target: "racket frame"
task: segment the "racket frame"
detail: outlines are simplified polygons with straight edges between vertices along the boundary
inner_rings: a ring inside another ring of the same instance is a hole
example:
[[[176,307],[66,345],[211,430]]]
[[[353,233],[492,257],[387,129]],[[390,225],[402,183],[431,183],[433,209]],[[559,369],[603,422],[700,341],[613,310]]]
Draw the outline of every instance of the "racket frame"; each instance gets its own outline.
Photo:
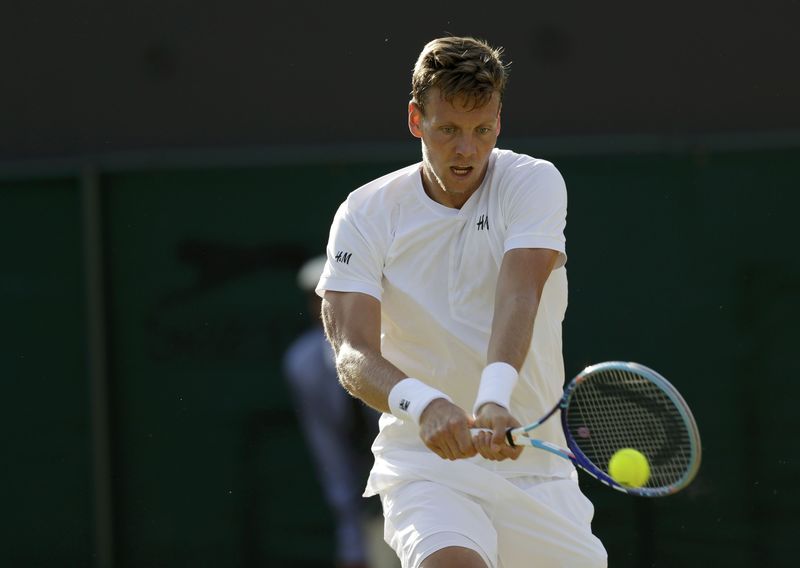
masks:
[[[701,460],[701,444],[695,420],[687,404],[678,391],[662,376],[650,368],[634,362],[610,361],[588,366],[570,381],[558,403],[546,414],[538,420],[525,426],[509,429],[505,435],[510,445],[528,445],[551,453],[568,460],[602,483],[618,491],[631,495],[646,497],[660,497],[674,494],[688,485],[696,476]],[[677,408],[689,434],[690,446],[689,466],[680,479],[670,485],[659,487],[628,487],[617,482],[607,473],[592,463],[583,453],[574,439],[567,423],[567,414],[563,411],[568,408],[570,399],[576,387],[596,373],[603,371],[616,371],[631,372],[649,380],[661,389]],[[557,411],[561,411],[560,418],[568,449],[553,443],[530,437],[529,433],[553,416]]]

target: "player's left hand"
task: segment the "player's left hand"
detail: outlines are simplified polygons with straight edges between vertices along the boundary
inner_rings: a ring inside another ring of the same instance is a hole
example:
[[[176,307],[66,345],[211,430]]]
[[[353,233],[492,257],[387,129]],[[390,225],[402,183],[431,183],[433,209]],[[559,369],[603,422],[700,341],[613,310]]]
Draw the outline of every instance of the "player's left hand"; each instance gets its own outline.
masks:
[[[479,454],[488,460],[501,461],[508,459],[516,459],[522,454],[523,446],[510,446],[506,440],[506,431],[510,428],[515,428],[521,425],[509,412],[505,407],[492,403],[486,403],[479,408],[475,420],[474,427],[492,430],[492,432],[483,431],[473,435],[473,443]]]

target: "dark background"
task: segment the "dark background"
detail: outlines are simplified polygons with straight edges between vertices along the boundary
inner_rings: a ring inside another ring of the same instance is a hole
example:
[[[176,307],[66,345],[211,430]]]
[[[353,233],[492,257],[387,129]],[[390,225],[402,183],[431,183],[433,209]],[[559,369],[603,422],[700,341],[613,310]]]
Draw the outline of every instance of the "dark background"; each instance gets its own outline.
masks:
[[[629,359],[654,367],[674,383],[692,406],[703,436],[704,463],[694,485],[674,497],[654,500],[626,498],[582,476],[583,487],[596,504],[595,529],[610,551],[610,566],[791,566],[799,528],[800,499],[794,486],[800,475],[792,409],[799,394],[797,354],[800,278],[796,226],[800,156],[799,2],[547,3],[438,3],[108,2],[5,2],[0,9],[0,371],[4,385],[1,562],[9,566],[326,566],[332,550],[331,519],[325,510],[280,371],[282,351],[307,322],[304,299],[295,286],[295,270],[306,257],[322,252],[333,211],[351,189],[419,158],[419,147],[405,126],[411,67],[425,41],[447,33],[475,35],[505,47],[512,68],[499,145],[554,161],[564,175],[570,194],[568,229],[570,306],[565,324],[565,358],[569,375],[598,360]]]

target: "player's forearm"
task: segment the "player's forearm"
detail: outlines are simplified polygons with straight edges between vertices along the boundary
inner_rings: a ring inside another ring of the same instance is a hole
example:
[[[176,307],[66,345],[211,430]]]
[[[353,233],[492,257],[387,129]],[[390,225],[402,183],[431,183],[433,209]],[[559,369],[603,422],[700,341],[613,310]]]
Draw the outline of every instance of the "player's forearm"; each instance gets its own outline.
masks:
[[[327,292],[322,304],[322,319],[326,334],[335,352],[337,373],[341,384],[349,393],[379,411],[386,412],[390,409],[387,402],[389,392],[396,383],[405,378],[404,374],[382,356],[380,348],[380,304],[373,298],[363,294],[351,293]]]
[[[407,376],[378,353],[368,349],[360,349],[348,344],[342,344],[337,351],[336,366],[341,384],[351,395],[360,399],[370,406],[382,412],[389,412],[388,397],[390,391],[395,384]]]
[[[496,302],[491,334],[487,354],[487,363],[504,362],[509,364],[519,371],[527,355],[531,344],[534,322],[538,305],[538,298],[530,294],[517,294],[498,297]]]
[[[502,362],[507,363],[519,371],[528,353],[532,339],[534,323],[540,300],[547,280],[557,259],[558,252],[547,249],[512,249],[505,254],[502,262],[497,284],[491,335],[487,352],[487,363]]]
[[[473,407],[473,413],[479,422],[494,428],[496,425],[493,420],[487,420],[486,409],[492,410],[491,402],[507,411],[511,406],[511,399],[519,377],[519,373],[529,349],[532,337],[533,324],[538,305],[538,296],[530,293],[507,293],[498,286],[491,334],[487,354],[487,365],[482,371],[478,390]],[[502,427],[507,428],[508,423]]]

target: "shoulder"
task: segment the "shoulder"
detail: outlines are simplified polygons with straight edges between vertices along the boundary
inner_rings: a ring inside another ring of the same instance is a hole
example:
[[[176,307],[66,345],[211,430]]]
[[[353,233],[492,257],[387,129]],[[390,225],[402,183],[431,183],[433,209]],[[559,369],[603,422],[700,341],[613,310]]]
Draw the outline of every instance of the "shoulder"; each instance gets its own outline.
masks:
[[[550,161],[506,150],[495,150],[494,171],[492,175],[492,183],[496,197],[505,203],[511,202],[515,203],[520,199],[538,202],[545,201],[566,202],[567,198],[566,184],[563,177],[557,167]]]
[[[331,237],[335,235],[337,239],[354,239],[358,242],[365,241],[371,250],[379,251],[388,246],[394,234],[400,211],[410,207],[417,201],[417,184],[421,184],[419,176],[419,163],[398,170],[376,179],[352,191],[340,205],[334,217],[331,227]]]
[[[413,193],[418,174],[419,164],[417,163],[386,174],[361,186],[350,193],[340,207],[340,213],[370,216],[391,211],[394,206],[409,198]]]
[[[528,181],[543,184],[551,184],[564,185],[563,177],[557,167],[550,161],[503,149],[494,149],[495,159],[495,175],[500,181],[513,182]]]

